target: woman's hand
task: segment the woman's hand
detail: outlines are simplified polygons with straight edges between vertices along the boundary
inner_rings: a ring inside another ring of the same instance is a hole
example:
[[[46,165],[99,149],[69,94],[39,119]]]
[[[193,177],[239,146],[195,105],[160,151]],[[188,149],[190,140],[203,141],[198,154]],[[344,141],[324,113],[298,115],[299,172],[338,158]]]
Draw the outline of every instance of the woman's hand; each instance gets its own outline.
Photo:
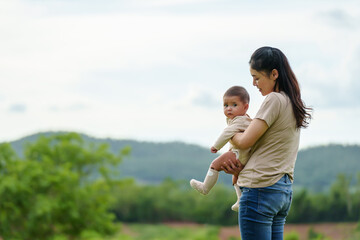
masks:
[[[225,173],[234,175],[238,176],[241,171],[242,171],[244,167],[236,158],[235,154],[228,155],[228,158],[224,161],[222,166],[221,167],[222,169]]]

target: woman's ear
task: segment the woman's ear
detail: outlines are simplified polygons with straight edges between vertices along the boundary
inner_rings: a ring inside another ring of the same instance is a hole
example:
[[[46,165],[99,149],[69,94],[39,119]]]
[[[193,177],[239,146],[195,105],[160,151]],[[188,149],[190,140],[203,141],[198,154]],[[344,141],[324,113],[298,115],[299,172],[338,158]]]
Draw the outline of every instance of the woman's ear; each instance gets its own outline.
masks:
[[[276,80],[278,78],[279,74],[277,69],[273,69],[271,72],[270,77],[274,80]]]

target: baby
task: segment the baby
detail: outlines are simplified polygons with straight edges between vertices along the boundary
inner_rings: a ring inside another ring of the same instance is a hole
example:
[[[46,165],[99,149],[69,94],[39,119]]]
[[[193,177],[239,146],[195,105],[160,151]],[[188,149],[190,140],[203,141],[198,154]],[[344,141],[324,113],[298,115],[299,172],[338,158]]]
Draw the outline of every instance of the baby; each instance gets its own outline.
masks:
[[[221,149],[236,133],[245,131],[245,129],[249,126],[251,119],[246,113],[249,107],[250,98],[248,93],[245,88],[238,86],[233,86],[226,91],[223,97],[224,109],[224,113],[227,118],[227,126],[211,148],[211,152],[215,153]],[[228,159],[222,154],[212,162],[203,183],[194,179],[189,182],[192,188],[205,195],[213,188],[217,181],[219,173],[224,165],[222,164]],[[249,153],[250,149],[244,150],[236,149],[231,145],[230,149],[236,156],[238,160],[242,165],[246,164],[249,158]],[[237,196],[237,202],[231,207],[233,211],[238,211],[241,192],[236,183],[237,183],[238,176],[233,175],[233,183]]]

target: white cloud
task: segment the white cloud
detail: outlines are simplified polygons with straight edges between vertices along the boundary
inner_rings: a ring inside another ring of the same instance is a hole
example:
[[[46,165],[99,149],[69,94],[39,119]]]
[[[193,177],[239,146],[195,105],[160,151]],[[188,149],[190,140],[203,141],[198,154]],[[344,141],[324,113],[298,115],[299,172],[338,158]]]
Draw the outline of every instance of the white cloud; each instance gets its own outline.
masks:
[[[27,109],[26,105],[22,104],[14,104],[10,106],[9,111],[9,112],[18,113],[22,113],[26,111]]]
[[[336,9],[329,10],[320,14],[324,21],[326,21],[331,26],[341,29],[350,30],[355,30],[360,27],[356,24],[359,20],[359,16],[353,16],[351,12],[348,12],[352,9],[346,10],[340,8],[336,8]]]

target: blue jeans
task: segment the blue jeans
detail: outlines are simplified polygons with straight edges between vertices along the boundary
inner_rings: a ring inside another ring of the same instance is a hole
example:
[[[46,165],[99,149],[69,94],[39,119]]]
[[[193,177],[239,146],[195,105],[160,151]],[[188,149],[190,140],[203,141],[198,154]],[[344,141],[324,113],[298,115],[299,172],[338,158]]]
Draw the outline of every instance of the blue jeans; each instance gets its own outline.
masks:
[[[289,211],[292,199],[292,184],[287,174],[285,174],[278,182],[271,186],[263,188],[253,188],[241,187],[242,193],[240,200],[239,217],[239,223],[242,240],[276,240],[283,239],[283,234],[286,217]]]

